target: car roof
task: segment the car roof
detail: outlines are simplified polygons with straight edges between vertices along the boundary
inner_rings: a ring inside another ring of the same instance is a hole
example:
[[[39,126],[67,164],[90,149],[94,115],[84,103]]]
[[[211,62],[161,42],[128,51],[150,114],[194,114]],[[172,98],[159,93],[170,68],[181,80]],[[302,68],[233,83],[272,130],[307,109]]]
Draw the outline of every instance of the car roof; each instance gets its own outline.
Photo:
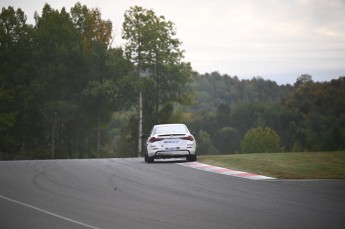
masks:
[[[177,126],[181,125],[186,126],[185,124],[177,123],[175,124],[159,124],[154,126],[154,127],[158,127],[173,126]]]
[[[176,133],[189,133],[189,131],[186,125],[184,124],[158,124],[160,125],[155,125],[152,130],[151,134],[153,133],[155,134],[171,133],[171,134]],[[159,131],[159,133],[157,131],[162,129],[165,131]],[[175,129],[178,128],[179,130]],[[183,131],[180,130],[183,129]],[[168,129],[170,130],[165,130]]]

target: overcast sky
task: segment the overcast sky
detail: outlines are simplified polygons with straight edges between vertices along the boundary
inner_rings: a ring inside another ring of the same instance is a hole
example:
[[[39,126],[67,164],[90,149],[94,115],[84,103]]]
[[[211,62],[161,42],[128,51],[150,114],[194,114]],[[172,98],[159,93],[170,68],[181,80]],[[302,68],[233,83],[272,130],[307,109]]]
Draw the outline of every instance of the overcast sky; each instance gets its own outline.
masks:
[[[303,74],[311,74],[314,81],[328,81],[345,75],[345,0],[80,0],[81,3],[89,8],[99,8],[102,14],[102,18],[112,20],[116,37],[114,45],[118,46],[123,43],[120,38],[124,12],[131,6],[137,5],[149,9],[153,9],[158,16],[163,15],[166,19],[175,23],[178,38],[183,42],[182,49],[186,50],[185,61],[191,62],[193,69],[201,73],[217,71],[232,76],[237,76],[241,79],[249,79],[255,76],[260,76],[265,79],[273,80],[280,84],[294,83],[297,77]],[[62,0],[1,0],[0,7],[12,6],[22,9],[27,15],[29,23],[34,24],[33,15],[36,10],[40,14],[46,1],[52,8],[61,10],[63,6],[68,10],[78,1]]]

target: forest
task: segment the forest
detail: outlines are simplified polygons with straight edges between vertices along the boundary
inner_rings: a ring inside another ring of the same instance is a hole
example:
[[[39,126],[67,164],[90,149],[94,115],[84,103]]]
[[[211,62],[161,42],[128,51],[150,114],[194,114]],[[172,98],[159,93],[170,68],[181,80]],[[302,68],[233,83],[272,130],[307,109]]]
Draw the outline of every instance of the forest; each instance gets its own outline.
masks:
[[[311,75],[304,73],[297,77],[293,85],[279,85],[275,82],[256,76],[249,80],[242,79],[217,72],[201,74],[192,69],[192,64],[184,61],[185,50],[181,50],[181,41],[177,38],[174,23],[150,10],[137,6],[132,7],[125,12],[122,28],[122,37],[126,42],[122,47],[113,47],[113,27],[111,21],[103,19],[99,9],[91,9],[77,2],[69,11],[64,8],[60,10],[51,8],[47,3],[34,17],[35,25],[27,24],[27,17],[23,11],[10,6],[2,8],[0,16],[0,160],[50,159],[120,157],[138,157],[139,94],[142,94],[143,116],[143,133],[148,133],[154,124],[163,123],[185,123],[196,136],[198,154],[223,154],[246,153],[242,144],[247,133],[253,133],[257,130],[269,129],[275,135],[279,145],[279,152],[331,151],[345,150],[345,76],[339,76],[328,82],[314,82]]]
[[[345,149],[345,77],[340,77],[329,82],[313,82],[312,76],[305,74],[298,76],[294,85],[278,85],[274,82],[257,77],[247,80],[240,80],[236,77],[232,77],[214,72],[214,73],[196,76],[192,82],[192,87],[197,95],[197,102],[189,108],[187,117],[191,117],[187,122],[198,135],[199,139],[199,153],[220,154],[241,153],[240,143],[246,132],[254,128],[267,127],[273,130],[279,135],[281,145],[286,152],[323,151],[336,151]]]

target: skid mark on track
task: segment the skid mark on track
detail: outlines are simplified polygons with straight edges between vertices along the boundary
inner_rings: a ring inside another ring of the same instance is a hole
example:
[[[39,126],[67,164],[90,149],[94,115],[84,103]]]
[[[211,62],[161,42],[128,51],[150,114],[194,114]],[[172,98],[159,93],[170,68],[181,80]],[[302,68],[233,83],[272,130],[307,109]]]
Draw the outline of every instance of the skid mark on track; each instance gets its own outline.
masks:
[[[183,166],[211,172],[220,174],[249,179],[256,180],[270,180],[275,179],[275,178],[246,172],[234,170],[229,169],[210,165],[197,162],[186,162],[184,163],[176,163]]]

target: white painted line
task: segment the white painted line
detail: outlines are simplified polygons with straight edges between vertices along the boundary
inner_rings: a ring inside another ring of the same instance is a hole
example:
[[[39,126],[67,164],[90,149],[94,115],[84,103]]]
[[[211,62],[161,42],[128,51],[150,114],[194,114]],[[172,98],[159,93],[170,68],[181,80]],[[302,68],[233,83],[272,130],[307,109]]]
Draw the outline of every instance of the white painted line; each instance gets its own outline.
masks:
[[[212,166],[204,164],[194,164],[190,165],[190,167],[197,168],[203,168],[212,167]]]
[[[211,165],[201,163],[197,162],[187,162],[183,163],[176,163],[179,165],[205,171],[221,174],[226,175],[242,178],[250,179],[255,180],[273,180],[276,178],[269,177],[251,173],[240,171],[233,170]]]
[[[231,175],[242,174],[246,172],[238,171],[232,171],[230,172],[221,173],[227,175]]]
[[[41,209],[37,207],[21,202],[4,196],[0,195],[0,198],[4,199],[11,202],[24,206],[35,210],[52,216],[62,219],[66,221],[74,223],[88,228],[97,229],[101,229],[78,221],[62,216],[59,215],[43,209]]]
[[[223,169],[220,167],[209,167],[207,168],[203,168],[203,170],[208,171],[214,172],[212,171]]]
[[[276,178],[274,178],[260,175],[255,176],[247,177],[248,179],[257,180],[271,180]]]

